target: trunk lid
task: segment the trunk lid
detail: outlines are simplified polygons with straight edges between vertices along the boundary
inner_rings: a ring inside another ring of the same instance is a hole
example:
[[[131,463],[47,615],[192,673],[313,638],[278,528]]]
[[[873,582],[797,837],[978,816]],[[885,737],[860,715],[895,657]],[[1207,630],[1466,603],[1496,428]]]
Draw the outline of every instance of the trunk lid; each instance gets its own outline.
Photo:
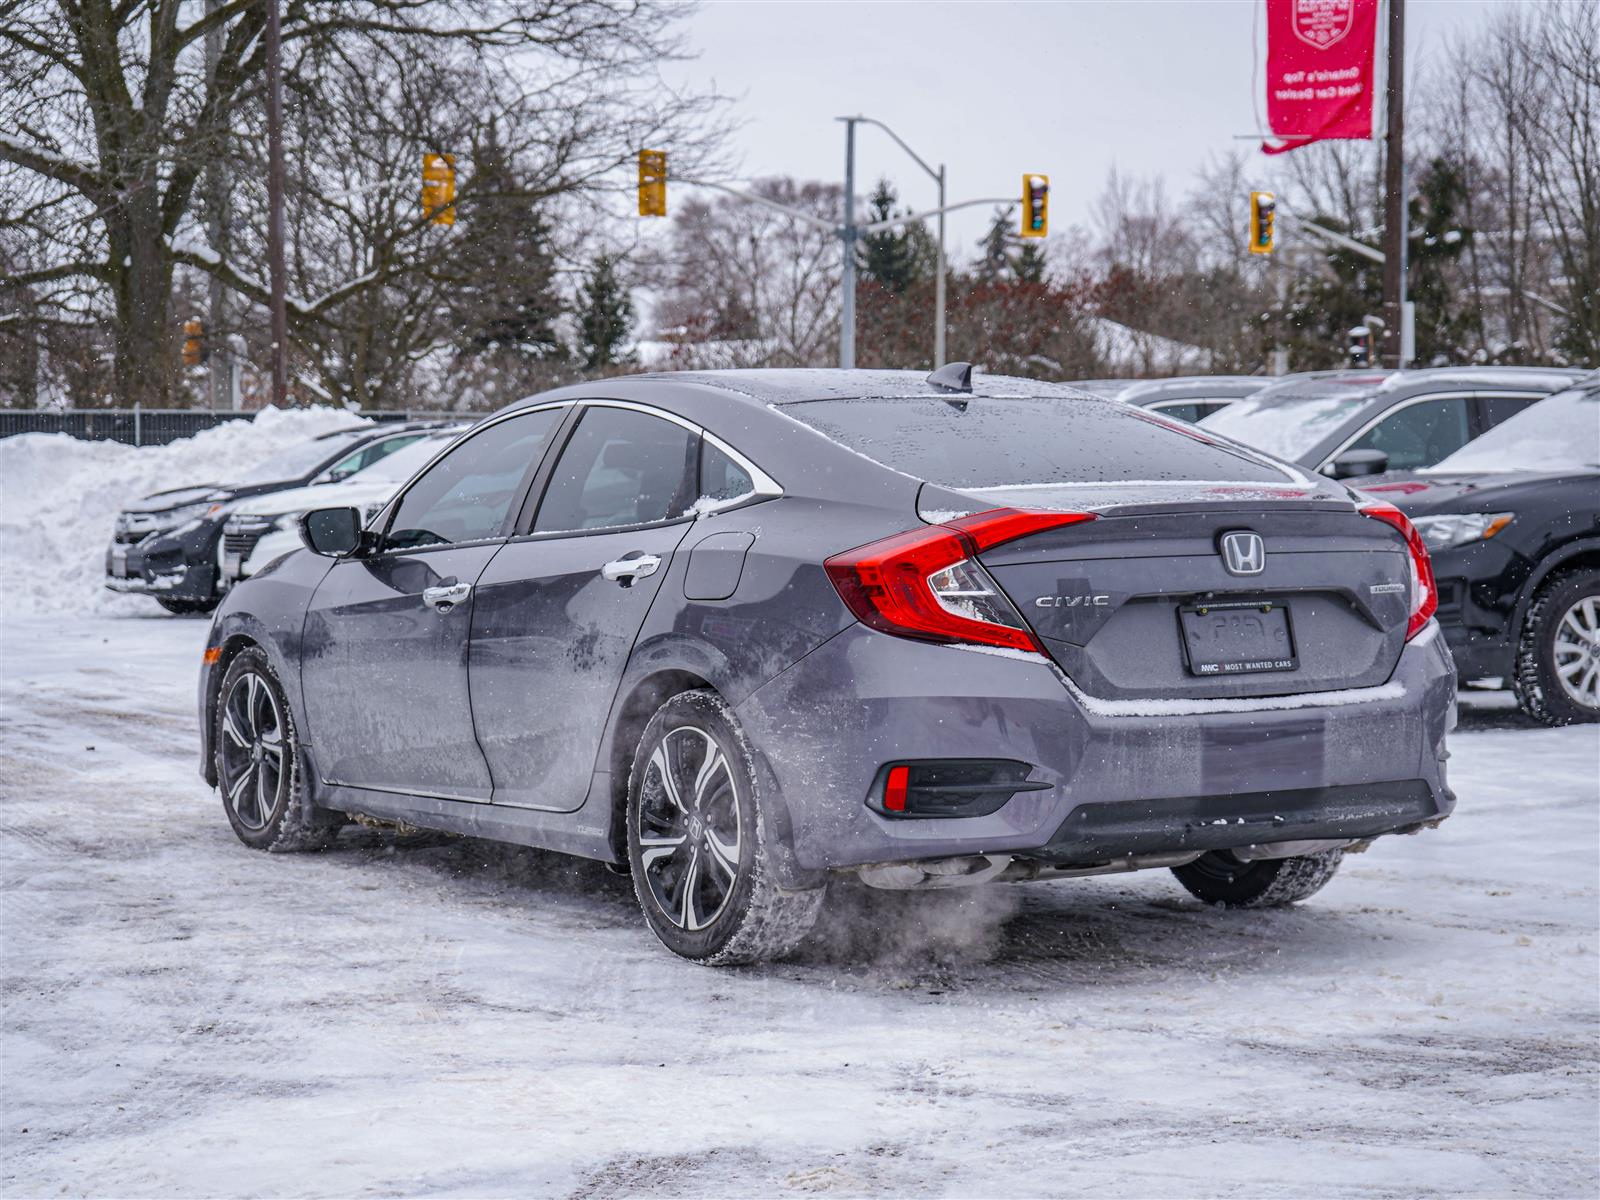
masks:
[[[1027,501],[1021,495],[967,495],[980,509],[1008,503],[1061,511],[1094,511],[1099,519],[1010,541],[982,554],[979,559],[1041,639],[1049,654],[1085,694],[1110,700],[1260,697],[1377,686],[1389,679],[1403,647],[1409,608],[1409,556],[1390,526],[1361,515],[1347,498],[1320,487],[1259,489],[1142,483],[1033,491]],[[1258,534],[1263,554],[1257,574],[1232,574],[1222,555],[1223,538],[1230,533]],[[923,500],[925,520],[956,498],[942,491]]]

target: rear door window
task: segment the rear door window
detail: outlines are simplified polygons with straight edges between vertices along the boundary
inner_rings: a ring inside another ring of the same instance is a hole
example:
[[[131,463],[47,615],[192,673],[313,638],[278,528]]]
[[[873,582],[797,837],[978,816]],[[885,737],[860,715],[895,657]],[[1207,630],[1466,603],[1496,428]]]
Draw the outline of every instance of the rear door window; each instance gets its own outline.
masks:
[[[629,409],[595,406],[586,409],[557,462],[534,523],[533,532],[571,532],[647,524],[684,516],[693,504],[699,434],[661,418]]]
[[[1097,482],[1229,481],[1284,483],[1297,478],[1269,460],[1214,440],[1169,418],[1118,402],[1063,398],[997,398],[980,396],[955,404],[940,398],[882,399],[837,399],[789,404],[782,410],[830,438],[885,465],[927,482],[955,489]]]
[[[1471,440],[1470,416],[1470,397],[1445,397],[1407,405],[1389,414],[1349,446],[1346,450],[1379,450],[1389,455],[1388,468],[1392,470],[1411,470],[1433,465]]]

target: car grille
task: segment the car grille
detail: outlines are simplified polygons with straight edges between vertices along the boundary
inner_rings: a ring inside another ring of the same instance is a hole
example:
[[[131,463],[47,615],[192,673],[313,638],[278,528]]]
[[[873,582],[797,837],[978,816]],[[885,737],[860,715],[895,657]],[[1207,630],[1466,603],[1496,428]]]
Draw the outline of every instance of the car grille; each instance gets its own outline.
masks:
[[[259,540],[272,526],[272,519],[263,517],[236,517],[230,519],[224,529],[223,544],[225,553],[241,560],[247,558]]]

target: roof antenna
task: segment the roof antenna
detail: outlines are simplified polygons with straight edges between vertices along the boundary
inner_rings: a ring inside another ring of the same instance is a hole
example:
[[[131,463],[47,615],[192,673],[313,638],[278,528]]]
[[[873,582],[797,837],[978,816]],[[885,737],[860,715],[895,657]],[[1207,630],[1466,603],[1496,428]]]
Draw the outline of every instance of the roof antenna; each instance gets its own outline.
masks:
[[[926,382],[932,386],[944,391],[971,394],[973,366],[970,362],[955,361],[938,368],[926,376]]]

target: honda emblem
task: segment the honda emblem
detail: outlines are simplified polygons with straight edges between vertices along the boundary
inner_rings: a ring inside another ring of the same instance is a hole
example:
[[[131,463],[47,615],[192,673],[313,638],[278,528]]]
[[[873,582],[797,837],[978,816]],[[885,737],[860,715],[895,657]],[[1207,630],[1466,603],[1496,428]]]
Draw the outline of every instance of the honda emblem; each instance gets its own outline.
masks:
[[[1265,568],[1265,549],[1263,540],[1259,534],[1247,531],[1237,531],[1224,534],[1221,539],[1220,551],[1225,569],[1234,576],[1251,576],[1260,574]]]

